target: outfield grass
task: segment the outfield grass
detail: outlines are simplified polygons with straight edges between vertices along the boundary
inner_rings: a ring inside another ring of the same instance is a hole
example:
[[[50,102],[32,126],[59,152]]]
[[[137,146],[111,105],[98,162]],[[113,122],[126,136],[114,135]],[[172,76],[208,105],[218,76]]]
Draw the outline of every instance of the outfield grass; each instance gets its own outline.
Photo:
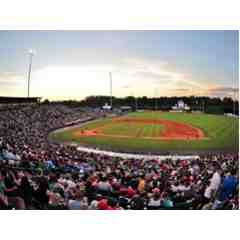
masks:
[[[111,124],[112,120],[111,118],[90,123],[81,127],[74,128],[63,131],[53,133],[49,136],[54,140],[66,142],[76,142],[85,145],[89,145],[102,148],[126,151],[162,152],[174,151],[178,152],[187,151],[217,151],[215,150],[223,151],[227,150],[236,151],[238,150],[238,127],[239,129],[238,119],[224,116],[205,114],[175,113],[165,112],[138,112],[127,115],[132,118],[134,117],[144,119],[162,119],[171,120],[192,125],[194,127],[200,128],[208,138],[203,140],[169,140],[147,139],[141,139],[141,137],[148,136],[159,136],[164,129],[164,126],[155,124],[131,123],[118,123]],[[86,136],[76,137],[72,134],[77,130],[82,129],[92,129],[100,127],[103,133],[117,136],[118,135],[127,135],[131,137],[126,139],[114,137],[92,136]]]

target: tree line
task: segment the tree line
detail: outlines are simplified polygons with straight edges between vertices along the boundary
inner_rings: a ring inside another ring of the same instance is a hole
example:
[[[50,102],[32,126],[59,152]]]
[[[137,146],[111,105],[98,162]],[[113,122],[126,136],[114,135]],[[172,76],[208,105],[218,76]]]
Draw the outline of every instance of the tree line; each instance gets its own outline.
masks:
[[[116,97],[112,97],[113,108],[117,108],[121,106],[131,106],[133,110],[139,109],[160,110],[171,110],[172,106],[176,104],[179,100],[183,100],[185,104],[186,104],[193,110],[198,111],[202,111],[208,113],[222,114],[225,113],[239,114],[238,107],[239,109],[239,103],[236,99],[235,102],[232,98],[226,97],[222,99],[217,97],[196,96],[192,96],[186,97],[187,96],[179,97],[159,97],[155,98],[146,96],[140,97],[129,96],[121,98]],[[73,100],[64,101],[64,103],[69,105],[73,107],[81,107],[100,108],[106,104],[110,104],[110,96],[89,96],[82,100],[79,101]]]

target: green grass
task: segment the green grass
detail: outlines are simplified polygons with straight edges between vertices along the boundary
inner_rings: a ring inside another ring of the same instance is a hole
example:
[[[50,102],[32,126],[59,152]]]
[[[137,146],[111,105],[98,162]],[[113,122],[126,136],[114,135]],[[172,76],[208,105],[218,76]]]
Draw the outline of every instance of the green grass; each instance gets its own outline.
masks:
[[[90,123],[81,127],[74,128],[63,131],[53,133],[49,136],[54,140],[65,142],[76,142],[85,145],[90,145],[108,149],[127,151],[163,152],[170,151],[175,151],[179,152],[188,151],[212,151],[219,150],[223,151],[227,150],[236,151],[238,150],[238,132],[239,124],[237,119],[224,116],[205,114],[176,113],[164,112],[144,112],[142,113],[132,113],[128,115],[129,117],[134,118],[134,117],[144,119],[160,119],[173,120],[179,122],[186,123],[203,130],[208,139],[200,140],[168,140],[146,139],[142,139],[141,137],[151,136],[155,137],[160,135],[164,128],[162,125],[137,123],[116,123],[112,124],[112,119],[110,118]],[[103,133],[117,136],[118,135],[129,135],[131,138],[104,137],[100,136],[89,136],[91,137],[82,136],[77,138],[73,136],[73,132],[79,129],[92,129],[102,127]]]
[[[109,135],[123,135],[133,137],[133,138],[147,136],[152,137],[156,136],[154,137],[160,136],[161,131],[165,128],[164,127],[163,125],[158,125],[139,123],[126,123],[118,122],[120,123],[108,124],[107,124],[101,129],[102,133]],[[146,133],[143,132],[146,130]]]

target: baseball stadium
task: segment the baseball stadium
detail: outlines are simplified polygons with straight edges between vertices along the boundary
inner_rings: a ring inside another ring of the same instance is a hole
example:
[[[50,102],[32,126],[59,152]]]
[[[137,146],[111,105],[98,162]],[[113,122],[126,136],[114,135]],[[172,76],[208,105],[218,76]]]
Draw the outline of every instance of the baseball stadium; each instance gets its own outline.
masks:
[[[0,48],[0,137],[0,210],[198,210],[239,210],[239,143],[238,32],[234,31],[108,31],[0,31],[0,39],[8,48]],[[22,47],[23,43],[34,48],[26,52]]]

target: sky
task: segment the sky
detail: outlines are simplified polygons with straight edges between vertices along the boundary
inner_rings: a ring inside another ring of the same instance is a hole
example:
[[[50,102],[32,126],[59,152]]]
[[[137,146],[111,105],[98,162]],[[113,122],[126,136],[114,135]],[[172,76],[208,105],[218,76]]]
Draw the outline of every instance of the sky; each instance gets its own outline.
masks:
[[[15,96],[22,97],[27,96],[27,75],[29,64],[29,50],[33,49],[34,54],[33,58],[30,88],[30,97],[40,97],[44,99],[59,100],[74,99],[79,100],[91,95],[110,95],[110,87],[109,72],[112,72],[113,89],[113,95],[118,97],[133,96],[146,96],[150,97],[171,96],[188,96],[193,95],[197,96],[224,97],[238,97],[239,37],[238,31],[171,31],[78,31],[0,31],[0,96]]]

